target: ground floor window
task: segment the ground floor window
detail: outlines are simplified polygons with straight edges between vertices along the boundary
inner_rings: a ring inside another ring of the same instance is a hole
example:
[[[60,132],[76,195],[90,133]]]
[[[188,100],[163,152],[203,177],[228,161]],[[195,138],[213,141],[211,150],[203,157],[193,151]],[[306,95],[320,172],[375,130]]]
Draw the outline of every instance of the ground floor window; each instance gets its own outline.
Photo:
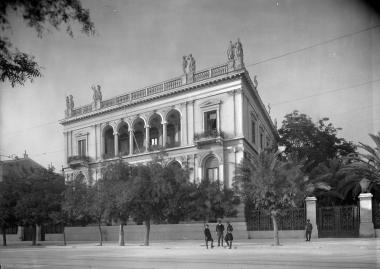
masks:
[[[217,159],[213,156],[207,159],[205,163],[205,177],[207,180],[214,181],[218,181],[219,179],[219,163]]]

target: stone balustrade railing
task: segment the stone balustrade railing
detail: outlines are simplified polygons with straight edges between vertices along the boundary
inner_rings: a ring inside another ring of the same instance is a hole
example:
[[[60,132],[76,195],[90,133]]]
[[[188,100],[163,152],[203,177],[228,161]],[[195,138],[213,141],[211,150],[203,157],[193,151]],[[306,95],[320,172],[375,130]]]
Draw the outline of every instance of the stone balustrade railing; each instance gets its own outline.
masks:
[[[101,102],[101,109],[127,103],[146,98],[150,96],[154,95],[183,86],[185,82],[182,77],[178,77],[173,79],[138,90],[134,91],[130,93],[118,96]],[[198,82],[204,80],[226,74],[228,73],[228,64],[225,64],[217,66],[211,68],[194,73],[194,82]],[[91,104],[80,107],[74,109],[71,116],[77,116],[85,114],[95,110]]]

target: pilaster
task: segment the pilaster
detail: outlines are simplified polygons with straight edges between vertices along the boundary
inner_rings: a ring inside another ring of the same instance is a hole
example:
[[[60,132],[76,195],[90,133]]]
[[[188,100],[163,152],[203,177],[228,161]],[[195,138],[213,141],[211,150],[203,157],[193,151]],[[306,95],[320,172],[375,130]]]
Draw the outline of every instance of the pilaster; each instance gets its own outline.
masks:
[[[314,238],[318,238],[318,234],[317,217],[316,218],[317,212],[317,206],[316,208],[317,198],[315,197],[308,197],[305,199],[306,203],[306,219],[309,219],[311,224],[312,224],[313,228],[311,237]]]
[[[372,199],[373,195],[370,193],[362,193],[359,195],[360,205],[360,219],[359,236],[362,237],[373,237],[375,236],[375,232],[374,225],[372,219]]]

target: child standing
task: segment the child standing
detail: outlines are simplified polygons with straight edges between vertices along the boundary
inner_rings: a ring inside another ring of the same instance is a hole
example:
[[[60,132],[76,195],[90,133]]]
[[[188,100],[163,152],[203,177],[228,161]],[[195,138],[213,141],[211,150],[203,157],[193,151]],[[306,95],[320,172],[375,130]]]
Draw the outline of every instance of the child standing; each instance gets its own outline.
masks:
[[[225,242],[226,240],[227,245],[229,248],[230,250],[232,247],[233,236],[232,234],[233,228],[231,224],[229,223],[231,222],[227,222],[227,232],[225,238]]]
[[[307,222],[305,226],[306,240],[306,241],[310,241],[311,237],[311,235],[313,227],[311,223],[310,224],[310,219],[307,219]]]
[[[206,245],[206,249],[208,249],[208,241],[211,241],[211,248],[215,247],[213,245],[213,239],[211,235],[211,233],[209,229],[209,225],[207,223],[205,226],[204,232]]]

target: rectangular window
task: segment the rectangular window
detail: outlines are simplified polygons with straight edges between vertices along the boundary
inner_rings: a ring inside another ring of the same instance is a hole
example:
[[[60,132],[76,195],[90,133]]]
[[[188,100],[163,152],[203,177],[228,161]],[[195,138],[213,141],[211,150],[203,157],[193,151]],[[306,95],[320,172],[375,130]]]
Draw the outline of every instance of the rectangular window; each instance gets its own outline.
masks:
[[[217,114],[216,110],[212,110],[214,111],[205,112],[204,115],[204,119],[205,127],[204,125],[205,132],[211,132],[209,133],[216,132],[217,130]]]
[[[218,168],[208,168],[207,173],[208,179],[211,181],[217,181],[218,179]]]
[[[251,123],[251,133],[252,131],[251,142],[254,144],[256,144],[256,124],[253,120]]]
[[[78,155],[81,156],[86,156],[86,141],[84,138],[83,140],[79,140],[78,143]]]
[[[270,145],[270,141],[269,137],[266,137],[266,147],[269,147]]]
[[[262,150],[264,147],[264,136],[261,132],[260,135],[260,146]]]
[[[157,146],[158,144],[158,138],[152,138],[151,141],[151,145],[153,146]]]

